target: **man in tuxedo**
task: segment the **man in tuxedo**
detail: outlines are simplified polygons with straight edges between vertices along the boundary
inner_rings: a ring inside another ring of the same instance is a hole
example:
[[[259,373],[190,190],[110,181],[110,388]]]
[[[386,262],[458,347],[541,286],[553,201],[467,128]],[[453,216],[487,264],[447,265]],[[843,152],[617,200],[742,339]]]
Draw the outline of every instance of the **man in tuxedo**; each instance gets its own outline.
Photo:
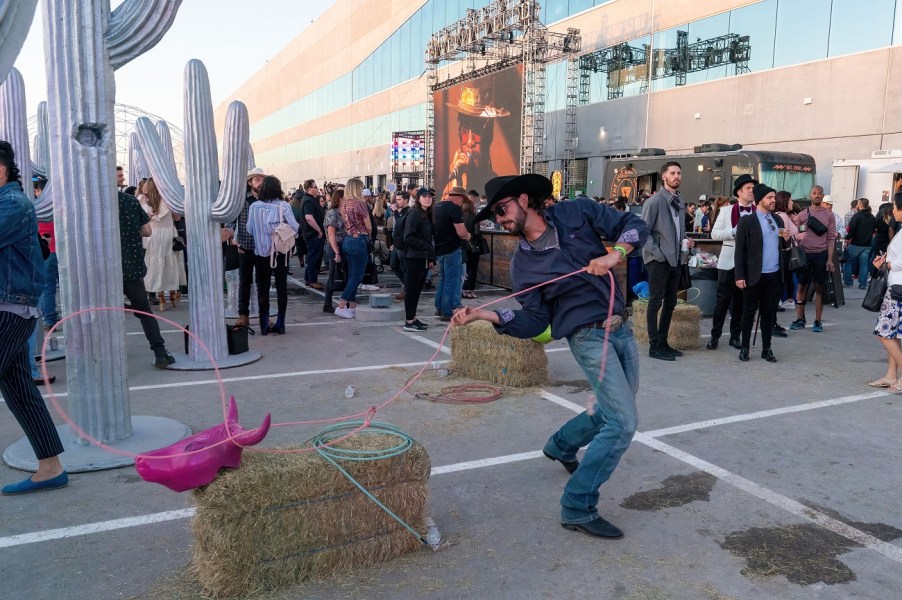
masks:
[[[711,350],[717,350],[727,312],[731,313],[729,346],[741,349],[741,317],[743,310],[743,296],[735,284],[734,254],[735,250],[735,236],[739,220],[743,217],[752,215],[755,209],[753,189],[759,182],[749,175],[745,174],[740,176],[734,181],[733,194],[738,200],[732,206],[721,209],[711,230],[711,239],[723,242],[717,265],[718,273],[717,293],[710,338],[706,347]]]
[[[743,295],[742,336],[739,357],[740,361],[748,361],[751,333],[756,311],[760,312],[762,347],[761,357],[769,362],[777,362],[771,348],[771,342],[777,299],[783,286],[781,263],[781,245],[790,237],[779,215],[774,214],[776,190],[758,182],[753,188],[753,195],[757,206],[753,217],[740,220],[736,228],[735,243],[735,270],[736,286]]]

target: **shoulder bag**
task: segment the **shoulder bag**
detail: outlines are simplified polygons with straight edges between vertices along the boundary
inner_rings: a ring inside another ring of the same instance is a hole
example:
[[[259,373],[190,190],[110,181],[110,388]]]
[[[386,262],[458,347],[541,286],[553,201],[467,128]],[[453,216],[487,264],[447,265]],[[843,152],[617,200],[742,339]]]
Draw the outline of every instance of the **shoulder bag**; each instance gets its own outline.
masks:
[[[819,236],[825,235],[828,231],[828,227],[812,215],[809,209],[808,216],[806,222],[808,229],[814,233]]]
[[[807,257],[802,247],[793,238],[790,242],[788,267],[790,271],[796,271],[805,268],[807,265]]]
[[[865,296],[862,303],[862,308],[871,312],[879,312],[887,290],[886,271],[885,267],[880,267],[870,281]]]

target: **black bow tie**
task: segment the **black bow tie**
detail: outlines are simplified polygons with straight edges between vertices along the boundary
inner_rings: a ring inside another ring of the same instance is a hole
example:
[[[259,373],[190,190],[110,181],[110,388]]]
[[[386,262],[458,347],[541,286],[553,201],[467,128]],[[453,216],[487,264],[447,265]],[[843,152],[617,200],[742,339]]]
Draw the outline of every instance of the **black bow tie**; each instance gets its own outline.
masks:
[[[753,209],[754,208],[750,206],[748,207],[743,207],[741,205],[739,209],[740,213],[752,213]]]

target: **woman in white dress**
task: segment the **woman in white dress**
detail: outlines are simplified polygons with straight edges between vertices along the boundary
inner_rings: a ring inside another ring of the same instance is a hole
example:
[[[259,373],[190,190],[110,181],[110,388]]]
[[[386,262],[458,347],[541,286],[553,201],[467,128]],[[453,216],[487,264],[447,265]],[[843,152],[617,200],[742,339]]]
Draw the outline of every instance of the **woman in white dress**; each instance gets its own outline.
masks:
[[[173,250],[173,239],[179,236],[173,222],[181,218],[173,214],[163,200],[152,178],[149,178],[144,187],[144,193],[138,198],[150,218],[152,233],[150,237],[143,238],[145,251],[145,263],[148,271],[144,279],[146,291],[158,294],[160,311],[166,311],[166,293],[169,292],[169,299],[173,307],[177,306],[181,296],[178,288],[186,282],[182,253]]]

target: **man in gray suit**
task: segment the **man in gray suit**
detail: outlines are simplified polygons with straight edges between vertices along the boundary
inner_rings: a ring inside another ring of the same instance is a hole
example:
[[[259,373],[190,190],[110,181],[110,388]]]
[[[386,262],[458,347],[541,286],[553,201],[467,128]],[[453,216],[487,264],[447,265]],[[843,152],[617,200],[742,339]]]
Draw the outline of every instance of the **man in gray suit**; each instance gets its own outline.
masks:
[[[685,235],[684,220],[685,206],[680,197],[678,188],[681,182],[681,165],[674,161],[670,161],[661,166],[662,187],[646,201],[643,207],[642,217],[650,231],[649,240],[643,248],[642,254],[649,280],[649,301],[647,313],[647,323],[650,345],[649,356],[660,360],[673,361],[684,354],[670,347],[667,341],[673,312],[676,306],[680,269],[681,246]],[[690,238],[689,245],[694,245]]]

